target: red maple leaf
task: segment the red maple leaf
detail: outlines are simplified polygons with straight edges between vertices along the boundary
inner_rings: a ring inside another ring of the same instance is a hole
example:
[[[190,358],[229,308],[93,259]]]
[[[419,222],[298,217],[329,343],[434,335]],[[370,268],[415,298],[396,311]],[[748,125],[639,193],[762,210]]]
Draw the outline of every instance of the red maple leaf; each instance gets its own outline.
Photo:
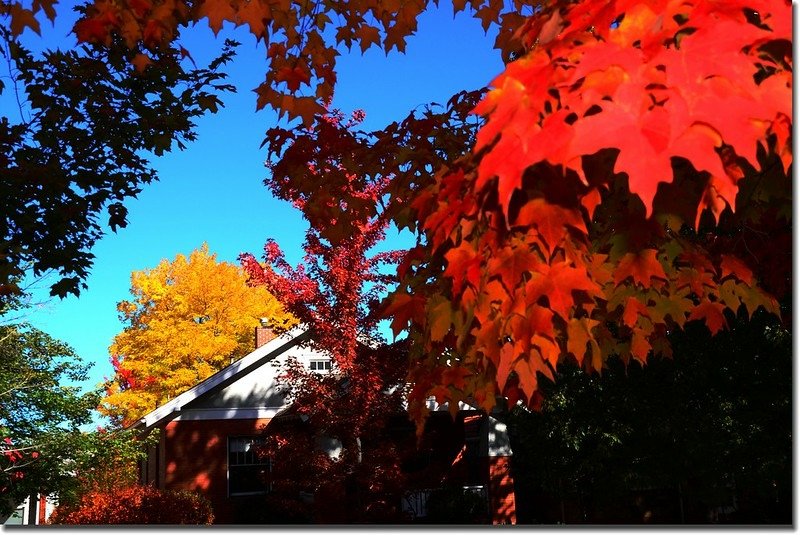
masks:
[[[565,320],[570,318],[569,310],[574,304],[575,300],[573,296],[573,291],[584,291],[591,295],[600,295],[600,286],[590,279],[585,269],[574,267],[565,262],[559,262],[550,267],[546,275],[552,285],[547,295],[551,309]]]
[[[623,323],[629,327],[634,327],[637,321],[639,316],[649,316],[647,306],[638,299],[634,297],[629,297],[626,301],[622,317]]]
[[[687,321],[698,320],[704,320],[712,335],[717,333],[723,327],[728,324],[723,314],[725,307],[721,304],[717,302],[703,301],[692,310]]]
[[[538,198],[529,201],[521,207],[513,225],[525,227],[534,226],[543,238],[548,249],[548,253],[552,253],[553,249],[560,244],[566,235],[568,226],[578,230],[585,234],[589,234],[583,218],[578,210],[570,209],[548,202],[544,199]]]
[[[102,42],[109,36],[109,31],[106,22],[97,18],[80,19],[74,26],[74,30],[79,42]]]
[[[617,286],[630,276],[634,282],[642,285],[646,288],[651,287],[651,278],[668,279],[661,264],[656,257],[658,251],[654,249],[645,249],[637,253],[632,252],[625,254],[618,264],[614,272],[614,282]]]

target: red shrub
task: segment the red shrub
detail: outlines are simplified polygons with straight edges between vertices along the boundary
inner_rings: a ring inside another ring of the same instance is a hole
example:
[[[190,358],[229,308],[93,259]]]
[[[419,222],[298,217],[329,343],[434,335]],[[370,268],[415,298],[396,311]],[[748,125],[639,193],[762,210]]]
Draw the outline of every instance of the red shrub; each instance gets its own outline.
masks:
[[[186,491],[160,490],[150,486],[136,485],[107,492],[91,492],[83,496],[76,506],[61,506],[52,514],[50,524],[114,525],[121,524],[211,524],[214,518],[211,506],[208,500],[198,494]]]

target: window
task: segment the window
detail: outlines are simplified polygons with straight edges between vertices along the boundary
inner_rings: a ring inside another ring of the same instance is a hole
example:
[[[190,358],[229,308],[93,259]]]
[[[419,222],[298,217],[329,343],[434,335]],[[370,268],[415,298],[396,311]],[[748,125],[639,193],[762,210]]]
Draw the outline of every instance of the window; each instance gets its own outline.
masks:
[[[270,460],[257,454],[258,447],[264,445],[264,438],[259,436],[245,436],[241,437],[228,437],[228,484],[229,496],[241,496],[263,494],[270,490],[269,475],[271,468]]]
[[[313,371],[330,371],[332,368],[332,363],[330,359],[315,359],[310,361],[310,369]]]

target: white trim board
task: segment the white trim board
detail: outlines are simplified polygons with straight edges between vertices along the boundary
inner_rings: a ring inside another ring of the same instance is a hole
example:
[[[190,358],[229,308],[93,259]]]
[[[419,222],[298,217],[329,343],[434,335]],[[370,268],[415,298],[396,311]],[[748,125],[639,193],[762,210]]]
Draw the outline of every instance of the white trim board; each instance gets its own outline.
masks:
[[[217,388],[221,388],[242,376],[262,366],[289,349],[306,340],[308,331],[302,327],[295,327],[260,347],[176,397],[152,411],[140,419],[137,425],[149,428],[158,424],[175,413],[179,413],[181,409],[201,396]]]
[[[280,407],[237,408],[201,409],[190,409],[182,412],[171,421],[190,421],[213,420],[257,419],[271,419],[288,407],[282,406]]]

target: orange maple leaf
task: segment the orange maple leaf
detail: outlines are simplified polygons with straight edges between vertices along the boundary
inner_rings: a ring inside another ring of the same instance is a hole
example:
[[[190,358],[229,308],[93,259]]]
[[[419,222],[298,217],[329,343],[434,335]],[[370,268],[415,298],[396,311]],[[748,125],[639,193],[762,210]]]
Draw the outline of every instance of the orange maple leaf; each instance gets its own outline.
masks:
[[[380,34],[378,28],[367,24],[361,24],[354,33],[354,35],[358,40],[363,55],[373,44],[378,45],[380,44]]]
[[[451,366],[443,370],[441,383],[459,390],[463,390],[466,386],[465,379],[473,373],[465,368],[458,366]]]
[[[206,16],[210,27],[213,31],[215,35],[219,33],[225,21],[235,22],[236,18],[236,12],[231,1],[212,0],[206,0],[199,3],[197,9],[197,18],[200,19]]]
[[[640,330],[636,329],[633,333],[630,346],[631,354],[634,358],[643,364],[647,362],[647,357],[652,347],[644,333]]]
[[[22,33],[25,28],[29,28],[40,35],[40,26],[34,15],[33,11],[23,8],[21,4],[15,3],[8,6],[4,3],[3,7],[0,11],[3,15],[10,15],[11,19],[10,26],[12,36],[16,37]]]
[[[472,245],[464,240],[458,247],[451,249],[444,254],[447,261],[447,267],[443,273],[443,276],[452,278],[453,290],[454,295],[459,295],[463,288],[465,282],[469,283],[475,288],[479,287],[481,276],[481,272],[482,258],[477,255]]]
[[[512,246],[505,247],[496,255],[489,260],[487,267],[488,272],[492,275],[497,274],[506,289],[510,292],[520,284],[522,280],[523,274],[534,270],[537,266],[542,264],[538,256],[527,246],[524,243],[520,242]]]
[[[425,302],[424,298],[418,295],[412,296],[404,292],[400,292],[392,295],[389,299],[386,307],[383,311],[383,317],[392,318],[391,328],[396,338],[402,331],[407,328],[410,321],[421,322],[424,317],[424,308]]]
[[[297,92],[302,84],[309,84],[310,80],[310,73],[299,65],[292,67],[287,66],[280,69],[275,76],[276,83],[285,82],[288,89],[292,92]]]
[[[552,310],[566,320],[570,317],[569,310],[575,304],[574,291],[585,291],[591,296],[600,295],[600,287],[589,276],[585,269],[571,266],[565,262],[559,262],[550,267],[546,275],[551,285],[547,294],[549,303]]]
[[[529,201],[521,207],[513,225],[527,227],[533,225],[544,239],[548,252],[552,253],[553,249],[560,244],[566,235],[568,226],[578,230],[585,234],[589,233],[581,214],[578,210],[566,208],[539,198]]]
[[[737,257],[730,255],[722,255],[720,266],[722,279],[732,276],[750,286],[752,286],[754,281],[753,271],[742,261]]]
[[[639,316],[649,316],[647,306],[635,297],[629,297],[626,301],[622,317],[623,323],[629,327],[634,327],[637,321]]]
[[[725,307],[721,304],[717,302],[703,301],[692,310],[687,321],[700,320],[704,320],[712,335],[716,334],[723,327],[728,324],[723,314]]]
[[[627,278],[632,277],[634,282],[642,285],[646,288],[651,287],[651,278],[668,279],[661,264],[656,257],[658,251],[654,249],[645,249],[637,253],[628,253],[620,260],[618,265],[614,271],[614,282],[617,286]]]
[[[453,323],[453,313],[452,306],[450,301],[442,298],[436,299],[436,295],[428,304],[427,314],[430,337],[431,341],[440,341],[444,339]]]
[[[594,340],[594,337],[590,330],[600,323],[599,322],[588,318],[581,318],[579,319],[571,318],[567,325],[567,351],[573,354],[580,366],[582,366],[587,350],[587,343]]]
[[[147,67],[153,63],[151,58],[145,54],[140,53],[135,56],[131,61],[135,68],[137,72],[143,72]]]
[[[499,362],[496,371],[496,380],[500,391],[503,391],[506,385],[509,375],[512,370],[518,354],[513,343],[505,343],[502,347],[499,353]]]

